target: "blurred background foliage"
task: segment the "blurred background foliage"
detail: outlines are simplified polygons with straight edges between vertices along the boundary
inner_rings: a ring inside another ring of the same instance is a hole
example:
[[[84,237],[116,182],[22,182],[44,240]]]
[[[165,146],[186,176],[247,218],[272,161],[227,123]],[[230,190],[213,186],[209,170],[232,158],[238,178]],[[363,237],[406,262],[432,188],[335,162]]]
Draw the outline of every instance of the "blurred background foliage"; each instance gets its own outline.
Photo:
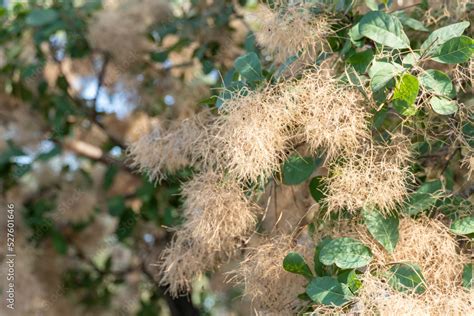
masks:
[[[173,300],[157,282],[153,264],[171,235],[168,229],[180,222],[179,184],[190,176],[192,171],[184,170],[156,186],[130,168],[127,159],[127,145],[157,126],[166,127],[193,114],[200,105],[200,101],[218,93],[222,75],[231,68],[236,57],[246,50],[256,50],[249,27],[243,18],[243,11],[254,8],[257,1],[119,0],[33,0],[29,1],[3,1],[0,11],[0,183],[2,205],[13,202],[16,208],[17,298],[16,315],[57,315],[66,313],[72,315],[169,315],[222,314],[231,309],[231,299],[239,294],[214,286],[209,279],[204,279],[191,296]],[[5,246],[2,237],[1,258],[5,259]],[[2,227],[6,220],[2,215]]]

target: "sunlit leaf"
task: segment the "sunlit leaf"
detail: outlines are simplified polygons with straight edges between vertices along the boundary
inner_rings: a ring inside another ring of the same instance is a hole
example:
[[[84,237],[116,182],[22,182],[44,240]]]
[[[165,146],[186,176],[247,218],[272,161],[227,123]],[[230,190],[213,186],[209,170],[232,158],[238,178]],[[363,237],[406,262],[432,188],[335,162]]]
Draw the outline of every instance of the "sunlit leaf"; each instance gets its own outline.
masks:
[[[446,26],[433,31],[423,43],[420,49],[420,53],[423,55],[431,55],[438,50],[439,47],[452,38],[461,36],[466,28],[469,27],[470,23],[466,21],[457,23]]]
[[[413,291],[419,294],[423,293],[426,289],[425,281],[420,268],[417,265],[408,263],[400,263],[392,266],[389,271],[389,276],[388,283],[396,290],[402,292],[409,291]]]
[[[451,115],[457,112],[458,108],[458,107],[455,101],[444,98],[434,96],[430,99],[430,103],[432,107],[433,111],[441,115]]]
[[[378,43],[392,48],[401,49],[410,47],[410,43],[408,38],[404,32],[401,23],[397,18],[382,11],[371,11],[364,16],[359,23],[359,30],[360,34]]]
[[[468,216],[456,220],[452,223],[450,229],[453,233],[461,235],[466,235],[474,233],[474,216]]]
[[[438,62],[448,64],[454,64],[461,63],[469,61],[472,57],[474,52],[474,40],[466,36],[459,36],[451,39],[444,43],[437,51],[432,54],[432,59]]]
[[[283,264],[283,268],[287,271],[292,273],[299,274],[308,278],[312,278],[314,276],[313,275],[309,267],[306,263],[303,257],[298,253],[294,252],[290,252],[284,259]]]
[[[385,217],[380,213],[374,210],[364,210],[363,215],[365,224],[370,233],[388,252],[392,253],[397,245],[399,238],[399,232],[398,228],[399,224],[399,219],[395,216],[389,216]]]
[[[344,237],[342,238],[334,239],[327,243],[322,249],[319,255],[319,259],[323,264],[328,265],[334,264],[341,269],[346,269],[359,268],[367,265],[372,260],[372,255],[369,248],[363,244],[361,242],[351,238]]]
[[[451,98],[455,97],[456,93],[455,89],[449,76],[440,70],[429,69],[419,75],[420,84],[426,89],[440,96],[445,96]]]
[[[418,79],[414,76],[410,74],[406,73],[398,80],[393,95],[392,100],[394,107],[399,113],[403,115],[410,116],[416,114],[415,100],[416,100],[419,90],[419,84]]]

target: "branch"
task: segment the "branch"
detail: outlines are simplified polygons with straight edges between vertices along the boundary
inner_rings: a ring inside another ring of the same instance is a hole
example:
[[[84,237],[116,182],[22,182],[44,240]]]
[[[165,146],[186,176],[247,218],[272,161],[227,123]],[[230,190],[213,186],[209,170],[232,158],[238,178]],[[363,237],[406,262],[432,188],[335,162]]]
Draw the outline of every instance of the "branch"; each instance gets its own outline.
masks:
[[[110,58],[108,54],[104,54],[104,57],[102,67],[98,75],[98,81],[97,90],[95,95],[92,101],[93,103],[93,112],[92,119],[95,123],[96,120],[97,112],[96,106],[100,91],[103,85],[107,68]]]
[[[122,169],[132,174],[134,173],[134,170],[127,165],[121,161],[103,152],[100,148],[80,140],[72,140],[64,142],[53,139],[51,140],[63,148],[73,152],[78,155],[103,163],[107,165],[116,165]]]

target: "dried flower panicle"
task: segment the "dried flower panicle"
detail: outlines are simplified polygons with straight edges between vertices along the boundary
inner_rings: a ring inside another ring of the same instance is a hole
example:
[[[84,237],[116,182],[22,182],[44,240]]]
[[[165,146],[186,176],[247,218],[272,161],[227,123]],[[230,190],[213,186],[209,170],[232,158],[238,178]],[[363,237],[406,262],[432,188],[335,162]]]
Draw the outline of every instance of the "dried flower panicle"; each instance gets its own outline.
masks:
[[[189,233],[190,238],[205,244],[212,251],[217,251],[231,254],[236,246],[241,240],[245,236],[252,232],[256,224],[256,208],[250,203],[237,182],[231,179],[223,179],[220,175],[213,172],[207,172],[196,176],[190,181],[184,185],[182,194],[185,201],[184,206],[184,217],[186,220],[181,229]]]
[[[301,54],[300,59],[308,63],[315,60],[321,52],[329,50],[329,46],[327,42],[327,37],[333,34],[331,27],[334,22],[332,18],[326,14],[320,14],[316,15],[307,8],[296,6],[285,8],[285,12],[277,12],[272,10],[266,6],[261,6],[256,13],[256,17],[259,22],[259,28],[255,31],[257,43],[269,52],[274,58],[276,62],[281,63],[285,62],[289,57]]]
[[[185,198],[184,213],[185,221],[181,227],[176,231],[174,240],[168,248],[163,253],[161,265],[162,284],[169,285],[169,289],[172,294],[176,295],[191,288],[192,280],[208,270],[212,270],[218,265],[231,257],[236,250],[254,229],[256,222],[256,213],[257,209],[250,204],[237,182],[231,179],[224,179],[219,175],[213,172],[207,172],[196,176],[183,187],[183,194]]]
[[[375,257],[370,269],[363,276],[363,286],[358,296],[363,313],[369,315],[469,315],[474,311],[474,294],[461,287],[461,277],[464,265],[469,260],[463,255],[458,253],[457,244],[454,236],[450,234],[447,227],[439,220],[423,217],[419,219],[405,218],[400,221],[400,237],[394,252],[390,254],[383,252],[374,252]],[[424,293],[420,294],[396,291],[389,286],[383,276],[389,264],[394,262],[411,263],[419,266],[426,282],[426,289]],[[375,245],[370,249],[376,249]]]
[[[360,146],[361,142],[371,137],[368,125],[369,112],[362,94],[355,89],[341,86],[334,79],[320,71],[303,73],[303,78],[292,84],[287,86],[282,93],[282,100],[286,106],[294,111],[294,120],[299,129],[299,137],[309,145],[313,153],[320,149],[324,149],[328,157],[332,158],[341,154],[351,152]]]
[[[297,274],[289,273],[283,269],[282,263],[284,258],[289,252],[294,251],[305,255],[308,261],[310,260],[312,247],[293,244],[292,236],[286,235],[281,235],[270,239],[266,240],[254,248],[249,251],[245,258],[240,264],[239,268],[231,273],[231,282],[243,283],[244,289],[243,295],[250,300],[257,314],[270,315],[293,315],[297,313],[301,307],[301,301],[296,297],[304,291],[306,280]]]
[[[192,117],[170,127],[166,130],[160,126],[155,127],[152,132],[142,137],[136,142],[131,144],[129,148],[129,153],[133,161],[132,165],[139,168],[139,171],[147,173],[152,180],[160,181],[164,179],[167,173],[173,173],[199,160],[197,156],[203,152],[202,148],[203,144],[197,144],[203,139],[203,135],[207,135],[207,127],[210,117],[208,112],[204,111]]]
[[[215,158],[218,169],[224,169],[236,178],[244,181],[247,180],[255,182],[264,181],[279,169],[281,161],[285,158],[285,153],[288,137],[286,129],[290,121],[290,111],[279,104],[276,92],[271,87],[260,91],[240,91],[238,96],[224,102],[219,111],[219,116],[214,125],[215,134],[214,138],[216,151]]]
[[[336,162],[332,163],[330,174],[327,179],[327,185],[328,189],[326,201],[329,212],[345,209],[352,212],[365,208],[375,208],[382,212],[391,212],[404,200],[408,193],[407,186],[411,175],[409,171],[410,151],[409,142],[404,136],[393,136],[391,145],[375,145],[371,143],[367,144],[358,151],[348,156],[342,163]]]

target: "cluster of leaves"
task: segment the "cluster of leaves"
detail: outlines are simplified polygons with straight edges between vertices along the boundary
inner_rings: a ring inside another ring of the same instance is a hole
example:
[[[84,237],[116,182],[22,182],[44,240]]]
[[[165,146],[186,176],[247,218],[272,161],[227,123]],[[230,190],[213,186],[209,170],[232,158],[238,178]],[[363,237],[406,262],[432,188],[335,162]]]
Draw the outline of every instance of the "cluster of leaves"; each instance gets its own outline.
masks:
[[[308,281],[305,292],[298,297],[318,304],[341,306],[349,304],[363,284],[358,277],[372,260],[372,253],[368,246],[355,239],[346,237],[332,239],[328,236],[323,238],[315,248],[313,269],[310,268],[301,254],[294,252],[288,253],[283,262],[283,266],[286,271],[304,276]],[[399,219],[394,215],[384,216],[375,211],[363,211],[364,224],[371,236],[389,253],[393,252],[399,240]],[[410,291],[420,294],[426,290],[426,282],[419,266],[413,263],[393,263],[385,276],[389,285],[396,291]],[[451,225],[451,231],[456,234],[474,236],[474,218],[469,217],[454,221]],[[466,264],[463,273],[462,285],[467,288],[472,288],[472,264]]]

